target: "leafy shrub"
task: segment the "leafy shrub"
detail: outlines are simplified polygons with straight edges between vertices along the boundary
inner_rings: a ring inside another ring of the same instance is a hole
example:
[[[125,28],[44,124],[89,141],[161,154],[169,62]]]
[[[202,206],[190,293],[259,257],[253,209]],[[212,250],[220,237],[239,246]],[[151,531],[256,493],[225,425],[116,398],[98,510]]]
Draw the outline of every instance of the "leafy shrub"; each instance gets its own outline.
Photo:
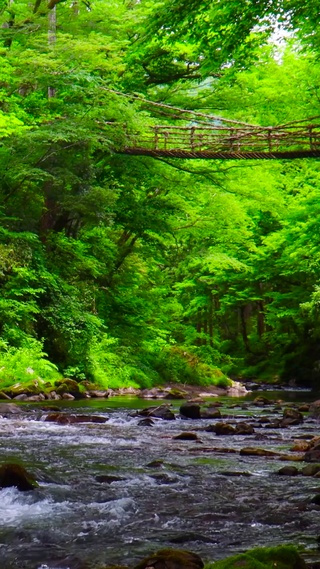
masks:
[[[42,350],[42,343],[29,337],[20,348],[9,347],[3,340],[0,345],[0,388],[8,387],[17,382],[25,384],[34,381],[46,383],[52,383],[61,377],[56,366],[47,359],[45,354]]]
[[[88,368],[90,375],[90,379],[105,389],[108,388],[114,389],[126,387],[144,388],[151,387],[152,381],[145,372],[141,370],[138,366],[132,365],[130,354],[124,354],[128,357],[123,357],[118,347],[118,341],[114,338],[110,338],[105,333],[101,340],[93,341],[90,347]]]
[[[223,373],[220,369],[214,366],[200,362],[196,355],[177,346],[165,349],[159,354],[157,362],[155,364],[156,369],[164,382],[175,382],[193,385],[204,385],[202,386],[214,385],[224,387],[230,384],[230,380]]]

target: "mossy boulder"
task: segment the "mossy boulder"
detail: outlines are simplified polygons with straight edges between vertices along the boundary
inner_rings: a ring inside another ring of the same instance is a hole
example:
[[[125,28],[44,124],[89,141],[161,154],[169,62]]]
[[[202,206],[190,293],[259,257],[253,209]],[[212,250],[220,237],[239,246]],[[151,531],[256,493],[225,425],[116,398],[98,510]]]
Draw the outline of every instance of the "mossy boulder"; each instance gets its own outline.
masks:
[[[65,393],[67,393],[78,399],[82,398],[83,389],[76,381],[71,379],[65,378],[66,379],[59,380],[55,382],[56,392],[58,395],[62,395]]]
[[[185,550],[165,549],[157,552],[141,561],[134,569],[145,569],[149,568],[158,569],[201,569],[205,566],[202,560],[197,554]]]
[[[31,474],[22,466],[18,464],[14,463],[7,463],[0,466],[0,488],[15,487],[21,491],[26,491],[35,489],[39,486],[32,474]]]
[[[20,395],[25,394],[28,396],[36,395],[40,393],[43,389],[42,382],[35,380],[31,380],[26,382],[19,382],[9,387],[3,389],[2,392],[5,396],[12,398],[16,397]]]
[[[177,400],[186,399],[184,398],[188,395],[187,391],[175,388],[171,388],[173,389],[169,389],[164,396],[164,399],[173,399]]]
[[[245,553],[234,556],[218,562],[206,565],[206,569],[289,569],[307,569],[307,565],[294,547],[290,546],[278,546],[280,547],[262,548],[254,549]]]

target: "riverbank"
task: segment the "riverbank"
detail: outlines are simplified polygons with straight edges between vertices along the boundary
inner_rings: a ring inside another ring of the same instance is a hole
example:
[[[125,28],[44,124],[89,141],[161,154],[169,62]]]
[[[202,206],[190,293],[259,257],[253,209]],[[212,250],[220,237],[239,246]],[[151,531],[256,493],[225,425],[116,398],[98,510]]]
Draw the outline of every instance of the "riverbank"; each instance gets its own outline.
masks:
[[[180,399],[203,398],[224,396],[239,397],[246,395],[248,391],[244,385],[239,382],[229,380],[231,384],[226,387],[222,387],[214,385],[205,386],[178,384],[171,384],[164,386],[160,386],[149,389],[140,389],[132,387],[127,387],[111,390],[103,390],[91,385],[81,385],[70,379],[66,379],[58,381],[55,389],[49,388],[36,382],[32,382],[27,385],[17,383],[11,387],[4,390],[0,391],[0,399],[30,402],[39,402],[47,400],[54,401],[62,400],[89,399],[104,399],[121,396],[135,396],[145,399]]]

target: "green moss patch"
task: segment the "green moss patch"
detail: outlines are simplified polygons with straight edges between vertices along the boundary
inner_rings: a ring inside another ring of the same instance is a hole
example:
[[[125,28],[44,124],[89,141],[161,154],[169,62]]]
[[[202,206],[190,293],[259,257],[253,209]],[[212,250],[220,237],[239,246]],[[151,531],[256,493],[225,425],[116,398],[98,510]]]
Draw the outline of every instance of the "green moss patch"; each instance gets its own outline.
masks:
[[[291,546],[278,546],[280,547],[264,548],[259,548],[213,563],[206,565],[205,569],[236,569],[240,568],[247,569],[307,569],[307,566],[295,548]]]

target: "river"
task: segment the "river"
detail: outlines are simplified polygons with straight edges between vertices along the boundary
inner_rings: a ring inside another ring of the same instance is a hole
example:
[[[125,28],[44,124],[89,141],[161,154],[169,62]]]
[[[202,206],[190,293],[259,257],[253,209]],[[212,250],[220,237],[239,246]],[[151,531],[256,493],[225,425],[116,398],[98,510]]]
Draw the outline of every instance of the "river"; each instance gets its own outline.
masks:
[[[151,406],[154,402],[122,397],[108,400],[87,400],[60,404],[65,412],[95,414],[109,418],[104,424],[88,423],[64,425],[43,421],[44,405],[21,405],[22,415],[0,418],[1,462],[18,460],[35,475],[40,484],[40,489],[23,493],[13,488],[0,489],[0,569],[98,569],[115,563],[133,565],[147,554],[163,547],[178,547],[198,552],[205,560],[217,560],[258,545],[295,544],[303,546],[310,558],[318,560],[319,508],[309,500],[319,492],[320,484],[316,478],[303,476],[290,477],[277,475],[277,471],[286,464],[278,459],[239,456],[239,452],[225,453],[226,447],[236,451],[247,445],[288,453],[294,439],[319,434],[319,424],[306,415],[304,423],[287,429],[271,429],[261,418],[279,416],[283,411],[273,407],[260,408],[240,400],[220,399],[225,405],[220,409],[224,419],[234,423],[248,419],[255,427],[255,434],[248,436],[218,436],[203,429],[217,421],[211,419],[191,420],[179,418],[178,409],[181,402],[171,401],[178,418],[174,421],[156,420],[152,427],[141,426],[132,409]],[[193,441],[174,440],[174,435],[191,430],[197,433],[199,440]],[[300,393],[301,401],[308,397]]]

